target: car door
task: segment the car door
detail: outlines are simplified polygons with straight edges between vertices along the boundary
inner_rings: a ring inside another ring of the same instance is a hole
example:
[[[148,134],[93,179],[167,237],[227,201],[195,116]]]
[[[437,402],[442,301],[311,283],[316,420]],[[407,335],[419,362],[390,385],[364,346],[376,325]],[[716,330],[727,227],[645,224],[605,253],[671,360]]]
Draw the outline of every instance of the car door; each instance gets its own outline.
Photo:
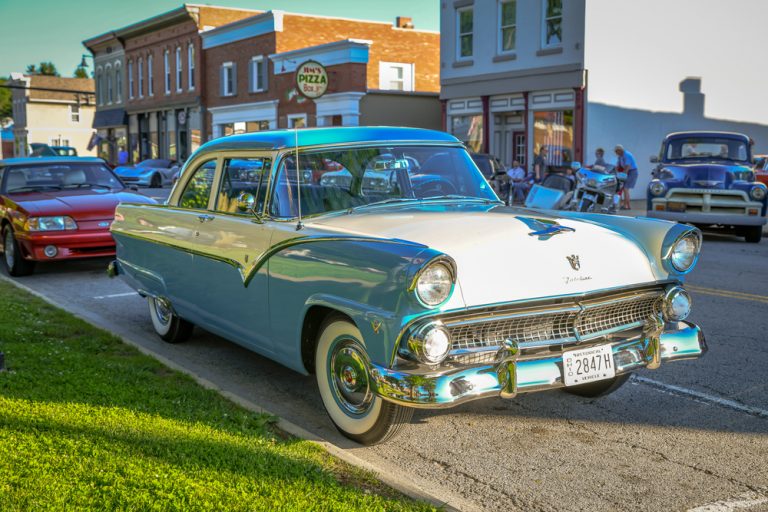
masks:
[[[226,155],[220,159],[220,168],[208,209],[199,215],[193,234],[196,240],[196,249],[193,258],[196,277],[194,296],[202,300],[210,326],[229,339],[264,353],[271,353],[268,334],[267,267],[261,265],[263,256],[270,247],[271,233],[261,219],[271,161],[269,155]],[[180,206],[185,201],[182,193]]]

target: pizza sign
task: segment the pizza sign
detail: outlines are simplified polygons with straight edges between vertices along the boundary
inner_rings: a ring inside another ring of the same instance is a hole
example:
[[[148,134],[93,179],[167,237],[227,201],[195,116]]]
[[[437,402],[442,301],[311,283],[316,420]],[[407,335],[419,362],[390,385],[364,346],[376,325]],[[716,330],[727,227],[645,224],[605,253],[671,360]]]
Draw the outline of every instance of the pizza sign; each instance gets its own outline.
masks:
[[[316,61],[307,61],[297,67],[296,74],[296,84],[299,92],[303,95],[311,99],[315,99],[320,97],[326,92],[328,85],[328,76],[324,66]]]

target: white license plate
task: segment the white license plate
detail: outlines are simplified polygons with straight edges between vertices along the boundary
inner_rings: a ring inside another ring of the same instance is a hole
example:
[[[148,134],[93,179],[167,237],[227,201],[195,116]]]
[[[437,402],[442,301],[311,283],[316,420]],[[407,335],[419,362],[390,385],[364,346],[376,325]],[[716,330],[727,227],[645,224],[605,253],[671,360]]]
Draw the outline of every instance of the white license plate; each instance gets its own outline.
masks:
[[[615,375],[615,370],[611,346],[605,345],[593,347],[563,352],[563,373],[565,386],[570,386],[588,383],[595,381],[613,378]]]

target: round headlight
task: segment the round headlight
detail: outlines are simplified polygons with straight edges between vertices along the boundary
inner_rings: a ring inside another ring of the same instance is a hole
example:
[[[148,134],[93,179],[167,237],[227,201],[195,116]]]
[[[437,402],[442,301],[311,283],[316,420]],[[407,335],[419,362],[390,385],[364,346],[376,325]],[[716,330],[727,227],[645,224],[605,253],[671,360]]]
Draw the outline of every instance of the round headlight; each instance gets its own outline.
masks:
[[[663,311],[664,319],[668,321],[680,321],[685,319],[690,314],[691,308],[691,297],[682,287],[674,287],[667,292],[664,298]]]
[[[453,285],[453,276],[451,271],[448,266],[444,263],[437,262],[430,265],[421,272],[416,283],[416,293],[421,302],[428,306],[433,307],[445,302],[450,295]]]
[[[411,335],[408,341],[409,350],[420,360],[428,364],[438,364],[446,358],[450,350],[451,346],[450,335],[440,322],[428,324],[417,330]]]
[[[649,189],[652,195],[656,196],[660,196],[665,192],[665,188],[666,188],[663,183],[655,181],[657,182],[651,182]]]
[[[700,238],[696,233],[692,232],[678,239],[673,246],[669,257],[671,263],[675,270],[682,272],[686,272],[690,270],[695,262],[699,252],[700,246]]]
[[[750,191],[750,196],[754,199],[758,201],[759,201],[763,200],[766,196],[766,190],[764,187],[760,186],[754,186]]]

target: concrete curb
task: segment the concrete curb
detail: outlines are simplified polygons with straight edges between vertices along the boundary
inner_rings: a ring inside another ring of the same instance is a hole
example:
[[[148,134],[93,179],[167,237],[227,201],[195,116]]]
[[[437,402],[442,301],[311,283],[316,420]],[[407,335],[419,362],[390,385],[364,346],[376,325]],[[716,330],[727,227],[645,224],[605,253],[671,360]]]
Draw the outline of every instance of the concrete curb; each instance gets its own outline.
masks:
[[[403,473],[402,468],[384,464],[376,465],[362,459],[342,448],[308,431],[300,426],[281,418],[254,402],[234,393],[225,390],[187,368],[145,347],[133,339],[133,335],[108,323],[98,316],[59,303],[21,283],[0,273],[0,279],[41,299],[53,306],[65,311],[98,328],[117,336],[122,341],[170,368],[189,376],[203,387],[217,392],[229,400],[252,412],[268,414],[278,418],[277,425],[280,429],[294,436],[313,443],[344,462],[373,473],[380,481],[412,499],[426,502],[447,511],[468,511],[479,510],[479,508],[469,503],[463,503],[460,497],[452,497],[446,500],[435,497],[439,493],[445,495],[447,490],[439,489],[428,490],[416,484]]]

